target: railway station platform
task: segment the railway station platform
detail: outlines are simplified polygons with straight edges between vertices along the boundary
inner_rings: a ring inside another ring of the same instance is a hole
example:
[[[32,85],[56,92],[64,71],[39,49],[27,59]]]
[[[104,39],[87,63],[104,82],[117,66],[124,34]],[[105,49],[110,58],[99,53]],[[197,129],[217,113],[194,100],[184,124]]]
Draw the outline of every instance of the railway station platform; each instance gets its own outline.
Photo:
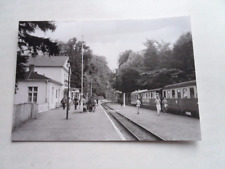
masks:
[[[153,110],[141,108],[139,112],[141,113],[137,115],[137,112],[136,107],[132,106],[128,106],[122,107],[119,104],[115,103],[107,103],[107,105],[118,112],[132,121],[136,123],[150,131],[161,138],[166,141],[196,141],[201,140],[200,127],[200,121],[201,120],[186,116],[176,115],[168,113],[167,114],[160,112],[162,113],[158,116],[157,117],[157,112]]]
[[[66,121],[66,110],[59,108],[40,113],[37,119],[33,119],[23,124],[15,130],[12,134],[12,141],[120,141],[121,139],[117,132],[100,106],[98,106],[95,112],[87,113],[89,112],[80,113],[79,114],[80,110],[74,110],[74,106],[71,105],[69,113],[69,117]]]

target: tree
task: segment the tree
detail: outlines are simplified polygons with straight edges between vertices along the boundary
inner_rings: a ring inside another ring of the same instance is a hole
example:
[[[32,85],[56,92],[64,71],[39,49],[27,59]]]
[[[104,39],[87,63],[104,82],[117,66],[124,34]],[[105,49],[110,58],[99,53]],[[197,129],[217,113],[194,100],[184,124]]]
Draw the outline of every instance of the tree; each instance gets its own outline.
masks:
[[[157,45],[158,47],[158,42],[156,41],[150,40],[148,39],[144,44],[147,48],[144,52],[144,58],[143,62],[145,67],[149,70],[154,70],[159,68],[159,64],[160,62],[158,54]]]
[[[107,65],[107,63],[105,57],[101,56],[97,56],[92,54],[92,51],[89,46],[87,46],[85,42],[77,41],[77,38],[73,38],[68,41],[69,42],[63,43],[65,42],[59,42],[60,52],[61,55],[68,55],[70,59],[72,73],[71,80],[71,87],[75,87],[80,88],[81,86],[81,57],[82,59],[81,52],[82,44],[83,42],[84,54],[83,52],[84,62],[84,93],[90,93],[91,87],[91,83],[92,85],[92,90],[93,94],[100,96],[105,96],[107,91],[111,86],[109,80],[109,76],[111,72]]]
[[[119,68],[117,69],[115,77],[113,81],[113,86],[114,88],[123,92],[131,92],[138,89],[150,89],[162,87],[169,84],[177,83],[195,79],[195,72],[192,40],[191,33],[188,33],[181,35],[174,45],[164,41],[158,42],[154,40],[147,39],[147,40],[144,44],[147,48],[143,51],[143,55],[134,52],[130,50],[123,52],[119,57]]]
[[[88,73],[89,78],[88,79],[88,84],[92,84],[92,92],[97,95],[100,96],[106,96],[107,91],[111,89],[110,80],[110,74],[111,72],[108,66],[107,65],[106,58],[102,56],[99,56],[93,55],[93,57],[92,57]]]
[[[175,67],[184,71],[187,73],[191,73],[191,72],[195,71],[194,62],[193,46],[192,41],[192,36],[190,32],[187,33],[182,35],[181,35],[174,45],[173,56],[174,64],[175,62],[174,67]]]
[[[34,36],[31,34],[34,33],[36,29],[40,29],[41,31],[45,32],[49,30],[53,31],[57,28],[56,27],[54,23],[50,21],[20,21],[19,24],[18,42],[17,59],[16,81],[16,83],[18,79],[23,79],[24,77],[26,65],[28,58],[32,56],[35,57],[40,51],[44,53],[44,52],[48,52],[50,56],[58,54],[59,50],[57,44],[49,39],[50,38],[45,38]]]
[[[90,64],[90,63],[92,56],[92,52],[89,47],[90,46],[87,46],[85,42],[78,41],[76,38],[71,38],[68,42],[64,43],[65,42],[59,42],[60,54],[63,55],[69,56],[69,58],[71,65],[71,74],[72,72],[71,79],[71,87],[75,87],[80,88],[81,86],[81,71],[82,53],[82,42],[83,44],[83,50],[84,68],[84,73],[88,71]]]
[[[131,68],[128,68],[120,70],[119,74],[117,74],[115,82],[114,87],[116,87],[116,89],[122,91],[124,93],[128,93],[133,91],[137,89],[138,87],[138,86],[137,82],[140,76],[139,72],[135,69]]]
[[[126,51],[121,53],[119,56],[118,62],[119,66],[119,68],[125,63],[126,63],[129,58],[129,56],[132,51],[130,50],[126,50]]]
[[[157,46],[159,61],[159,68],[164,68],[168,69],[173,67],[171,67],[172,55],[172,50],[170,46],[172,45],[168,42],[161,41],[161,43],[158,43],[158,48]]]

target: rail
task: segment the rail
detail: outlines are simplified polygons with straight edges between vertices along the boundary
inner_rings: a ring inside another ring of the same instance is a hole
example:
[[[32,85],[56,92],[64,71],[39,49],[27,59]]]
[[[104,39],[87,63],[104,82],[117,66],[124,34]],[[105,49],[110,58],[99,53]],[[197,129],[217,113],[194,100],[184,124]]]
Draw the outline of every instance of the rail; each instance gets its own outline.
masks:
[[[164,139],[158,136],[137,123],[126,117],[120,113],[108,106],[107,103],[103,103],[102,106],[107,112],[108,113],[115,119],[135,138],[139,141],[164,141]]]

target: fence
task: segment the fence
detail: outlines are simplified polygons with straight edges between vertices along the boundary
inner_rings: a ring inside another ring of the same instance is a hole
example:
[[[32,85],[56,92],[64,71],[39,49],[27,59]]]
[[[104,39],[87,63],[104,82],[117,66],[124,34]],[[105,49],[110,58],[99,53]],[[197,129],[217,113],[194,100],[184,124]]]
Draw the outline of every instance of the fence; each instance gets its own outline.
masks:
[[[30,119],[34,119],[37,118],[38,111],[38,107],[37,104],[33,103],[22,103],[24,104],[20,104],[14,105],[13,120],[13,130],[17,127],[21,125],[23,123]]]

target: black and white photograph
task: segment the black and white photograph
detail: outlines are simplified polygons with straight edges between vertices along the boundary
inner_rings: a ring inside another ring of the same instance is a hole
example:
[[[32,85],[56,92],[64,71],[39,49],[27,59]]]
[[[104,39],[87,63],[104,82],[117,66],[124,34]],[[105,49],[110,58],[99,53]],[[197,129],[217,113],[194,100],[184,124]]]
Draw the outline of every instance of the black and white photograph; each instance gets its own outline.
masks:
[[[201,140],[200,115],[198,100],[198,81],[196,77],[194,51],[191,27],[191,17],[185,16],[154,19],[92,20],[58,21],[18,21],[18,40],[15,82],[14,103],[11,138],[13,142],[42,142],[109,141],[197,141]]]

